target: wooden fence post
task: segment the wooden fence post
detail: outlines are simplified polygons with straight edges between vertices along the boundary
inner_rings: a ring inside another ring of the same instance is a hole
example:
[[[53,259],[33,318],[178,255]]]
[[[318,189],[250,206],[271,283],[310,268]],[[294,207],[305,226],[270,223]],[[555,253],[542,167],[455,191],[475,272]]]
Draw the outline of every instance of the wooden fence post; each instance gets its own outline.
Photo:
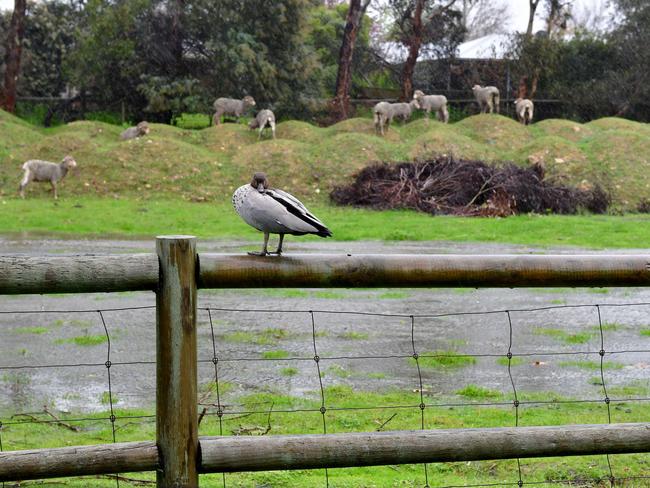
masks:
[[[156,388],[157,443],[160,460],[160,468],[157,472],[157,488],[191,488],[198,487],[197,461],[198,447],[197,394],[196,285],[196,239],[192,236],[159,236],[156,240],[156,247],[159,260],[159,284],[156,296],[157,383]]]

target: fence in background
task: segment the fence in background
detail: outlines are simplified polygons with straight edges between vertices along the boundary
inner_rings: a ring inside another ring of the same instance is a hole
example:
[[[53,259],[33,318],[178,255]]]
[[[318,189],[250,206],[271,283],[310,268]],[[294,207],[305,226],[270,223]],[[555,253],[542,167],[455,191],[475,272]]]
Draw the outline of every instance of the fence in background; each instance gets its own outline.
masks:
[[[434,255],[430,256],[314,255],[264,258],[236,255],[197,254],[193,237],[162,237],[157,239],[157,255],[26,257],[12,256],[0,258],[0,294],[41,293],[74,293],[149,290],[156,291],[157,352],[156,441],[11,452],[0,453],[0,480],[10,480],[156,470],[159,486],[198,486],[198,472],[227,472],[257,470],[318,468],[592,454],[650,452],[650,423],[625,424],[405,431],[339,434],[198,438],[196,325],[197,319],[197,288],[327,287],[389,287],[648,286],[650,282],[650,256],[555,256],[527,255],[482,256]],[[314,361],[317,366],[320,358],[314,341]],[[106,366],[110,378],[110,339]],[[418,355],[414,347],[412,355],[417,365]],[[324,402],[319,410],[324,417],[326,407]],[[419,409],[428,407],[421,397]],[[606,389],[603,400],[609,405]]]

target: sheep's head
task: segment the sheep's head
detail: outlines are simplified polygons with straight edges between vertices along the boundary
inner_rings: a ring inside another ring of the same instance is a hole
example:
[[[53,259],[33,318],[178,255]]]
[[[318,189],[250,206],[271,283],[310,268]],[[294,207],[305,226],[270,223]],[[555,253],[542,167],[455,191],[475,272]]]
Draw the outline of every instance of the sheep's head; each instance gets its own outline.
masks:
[[[252,96],[245,96],[243,99],[243,101],[244,105],[249,106],[255,106],[256,104],[256,103]]]
[[[269,186],[267,178],[265,173],[261,172],[256,172],[253,176],[251,183],[251,186],[256,189],[261,193],[265,193],[264,192]]]
[[[482,87],[480,85],[476,84],[472,87],[473,92],[474,91],[476,91],[481,89]]]
[[[424,97],[424,93],[420,90],[415,90],[413,96],[414,99],[418,99],[422,97]]]
[[[69,155],[67,155],[63,158],[62,162],[63,166],[68,169],[74,168],[78,165],[77,164],[73,157]]]
[[[143,122],[138,123],[136,127],[140,135],[145,135],[149,133],[150,129],[147,122],[145,121],[141,121]]]
[[[249,129],[254,129],[258,128],[258,123],[256,118],[255,118],[251,120],[250,121],[248,125]]]

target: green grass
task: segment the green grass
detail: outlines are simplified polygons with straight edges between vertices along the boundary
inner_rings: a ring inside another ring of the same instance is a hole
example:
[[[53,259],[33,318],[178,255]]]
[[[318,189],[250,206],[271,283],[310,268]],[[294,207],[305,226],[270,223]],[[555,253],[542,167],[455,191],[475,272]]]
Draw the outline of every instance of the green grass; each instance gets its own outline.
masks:
[[[476,358],[469,356],[465,356],[453,351],[440,351],[424,352],[419,355],[418,362],[420,367],[430,369],[444,369],[459,368],[474,364],[476,363]],[[408,358],[409,362],[413,365],[417,364],[414,358]]]
[[[259,345],[275,345],[278,341],[289,337],[289,333],[285,329],[277,328],[269,328],[259,332],[238,331],[225,334],[223,339],[229,342],[242,343],[251,343]]]
[[[572,334],[560,329],[536,327],[533,332],[537,335],[543,335],[556,338],[567,344],[583,344],[588,342],[595,335],[590,332],[581,332]]]
[[[473,384],[470,384],[462,389],[456,391],[456,394],[462,396],[473,399],[487,399],[498,398],[503,395],[498,391],[492,390],[478,386]]]
[[[329,433],[362,432],[421,429],[422,412],[426,429],[482,428],[512,426],[514,421],[513,406],[487,406],[467,404],[461,407],[431,407],[432,399],[424,398],[427,405],[423,412],[419,409],[420,398],[418,392],[390,391],[379,393],[353,390],[344,386],[324,388],[327,410],[324,416]],[[251,394],[226,400],[243,411],[256,412],[246,416],[226,414],[220,422],[216,415],[205,415],[198,431],[201,436],[219,435],[221,427],[226,435],[246,429],[253,431],[270,423],[271,431],[266,435],[309,434],[322,433],[323,425],[320,407],[320,393],[315,391],[309,395],[301,397],[269,392]],[[76,433],[53,423],[5,424],[2,433],[4,451],[105,443],[112,443],[112,431],[107,412],[83,413],[87,421],[77,424],[82,428]],[[603,404],[587,403],[562,403],[572,398],[538,392],[519,391],[520,400],[558,402],[519,406],[519,422],[521,426],[607,423],[607,414]],[[521,459],[522,478],[528,482],[560,479],[574,485],[597,487],[590,481],[609,474],[605,456],[579,456],[562,458]],[[517,464],[515,460],[503,461],[434,463],[427,465],[430,486],[517,483]],[[329,482],[332,487],[351,486],[381,488],[424,485],[424,467],[420,464],[338,469],[329,469]],[[297,488],[308,486],[324,486],[324,471],[308,470],[226,474],[226,485],[237,487],[260,486]],[[126,410],[117,408],[115,425],[117,442],[151,440],[155,438],[155,418],[150,410]],[[610,456],[610,460],[615,477],[647,475],[648,454]],[[611,412],[613,422],[644,422],[650,415],[650,406],[643,402],[613,402]],[[458,394],[468,399],[483,402],[511,400],[509,395],[469,385]],[[88,478],[81,479],[61,479],[61,486],[76,488],[87,487],[96,488],[115,487],[115,480]],[[221,475],[201,475],[201,486],[221,486]],[[155,473],[137,473],[130,477],[154,481]],[[64,421],[80,416],[78,412],[56,413]],[[629,385],[628,392],[638,392],[643,385]],[[404,405],[397,409],[377,409],[371,407]],[[459,401],[453,398],[436,398],[435,402]]]
[[[390,240],[394,238],[393,229],[398,229],[410,240],[430,240],[494,242],[541,246],[565,245],[592,248],[637,248],[640,242],[650,241],[650,215],[606,216],[542,216],[522,215],[504,219],[431,216],[411,211],[375,211],[335,207],[316,202],[309,208],[333,230],[333,239],[342,241],[361,240]],[[0,200],[0,228],[5,232],[40,232],[95,236],[132,235],[148,238],[170,233],[195,235],[200,238],[249,239],[253,248],[262,242],[262,235],[242,222],[229,203],[206,204],[171,200],[112,199],[89,197],[63,197],[57,202],[39,198],[22,200],[14,199]],[[306,296],[298,290],[292,290],[293,297]],[[318,237],[306,236],[294,239],[318,240]],[[229,200],[229,195],[224,195],[224,200]],[[291,246],[291,237],[286,243]]]
[[[599,361],[562,361],[557,364],[562,367],[575,367],[583,369],[596,370],[600,369],[601,365]],[[603,369],[616,370],[624,368],[624,364],[618,362],[612,361],[604,361],[602,365]]]
[[[524,360],[520,357],[514,356],[509,360],[507,357],[503,357],[497,358],[496,363],[500,365],[505,366],[507,367],[510,363],[511,366],[518,366],[524,364]]]
[[[641,336],[650,337],[650,328],[640,329],[640,334]]]
[[[33,327],[22,327],[13,329],[14,332],[20,334],[31,334],[40,335],[49,332],[49,328],[40,326],[35,326]]]
[[[281,375],[286,376],[293,376],[297,375],[299,371],[298,368],[294,367],[285,367],[280,370]]]
[[[84,335],[70,338],[63,339],[59,339],[55,340],[55,344],[64,344],[69,343],[81,346],[94,346],[99,345],[104,343],[108,340],[106,335]]]
[[[349,331],[339,335],[339,337],[344,338],[342,339],[357,340],[364,340],[368,339],[369,335],[366,333],[361,333],[353,331]]]
[[[262,358],[267,359],[283,359],[289,357],[289,352],[282,350],[275,350],[273,351],[267,351],[262,353]]]

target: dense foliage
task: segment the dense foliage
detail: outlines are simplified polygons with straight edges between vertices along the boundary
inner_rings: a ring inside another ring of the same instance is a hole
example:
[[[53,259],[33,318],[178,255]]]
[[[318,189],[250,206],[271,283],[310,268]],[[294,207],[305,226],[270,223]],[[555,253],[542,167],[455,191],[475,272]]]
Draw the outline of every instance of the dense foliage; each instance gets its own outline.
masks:
[[[241,97],[252,94],[260,106],[272,108],[283,118],[310,119],[333,96],[348,2],[324,2],[320,0],[281,0],[263,3],[231,0],[52,0],[29,5],[17,95],[23,97],[58,97],[61,93],[78,94],[97,110],[118,114],[124,110],[129,120],[143,118],[168,122],[184,112],[210,113],[212,101],[219,96]],[[644,0],[613,0],[614,12],[608,32],[582,27],[565,34],[567,12],[541,11],[550,27],[539,35],[512,35],[509,57],[511,75],[509,93],[519,93],[524,86],[526,95],[560,100],[552,116],[585,120],[614,115],[645,121],[650,121],[650,86],[645,79],[650,59],[650,4]],[[367,92],[366,87],[404,88],[404,64],[383,57],[382,41],[393,40],[410,51],[414,41],[415,0],[392,0],[384,4],[387,15],[377,17],[375,22],[365,14],[354,50],[352,96]],[[467,32],[461,11],[469,10],[478,0],[455,2],[423,1],[418,52],[436,57],[436,72],[445,74],[457,69],[452,54]],[[0,59],[4,59],[6,34],[11,12],[0,14]],[[490,83],[507,82],[472,72],[464,84],[480,80]],[[469,91],[470,85],[452,88]],[[409,59],[422,59],[409,52]],[[4,68],[0,60],[0,75]]]

